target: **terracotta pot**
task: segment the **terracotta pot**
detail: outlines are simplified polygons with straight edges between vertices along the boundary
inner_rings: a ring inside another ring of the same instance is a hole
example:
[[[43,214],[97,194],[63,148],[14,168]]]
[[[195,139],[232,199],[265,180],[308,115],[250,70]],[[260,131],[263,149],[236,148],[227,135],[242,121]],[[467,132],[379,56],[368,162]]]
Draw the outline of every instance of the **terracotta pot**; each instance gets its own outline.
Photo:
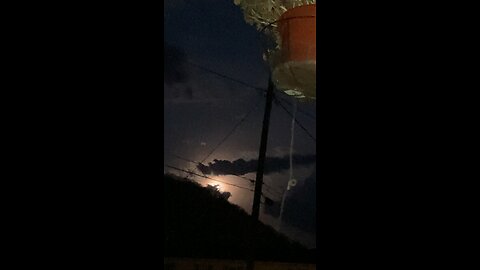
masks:
[[[297,61],[309,61],[313,60],[316,61],[316,4],[309,5],[306,5],[293,8],[285,12],[280,18],[278,24],[278,28],[282,41],[282,62]]]

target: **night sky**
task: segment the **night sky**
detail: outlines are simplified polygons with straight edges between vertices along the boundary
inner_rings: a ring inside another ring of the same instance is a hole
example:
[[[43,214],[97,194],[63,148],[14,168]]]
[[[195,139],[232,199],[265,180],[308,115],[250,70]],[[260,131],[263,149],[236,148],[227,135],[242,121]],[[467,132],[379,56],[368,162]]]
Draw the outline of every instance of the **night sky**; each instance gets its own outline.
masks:
[[[242,12],[232,1],[220,0],[198,0],[194,1],[168,0],[164,3],[165,72],[164,77],[164,164],[187,170],[194,170],[197,165],[177,157],[198,161],[205,159],[203,172],[208,176],[222,181],[253,189],[253,185],[248,180],[227,174],[234,172],[255,180],[255,172],[250,161],[257,160],[264,109],[265,98],[263,92],[220,77],[202,69],[206,68],[239,80],[251,86],[267,88],[269,68],[262,59],[264,39],[255,28],[244,21]],[[310,247],[315,247],[315,220],[316,142],[297,125],[295,129],[294,161],[294,177],[299,184],[288,193],[285,217],[285,225],[282,232]],[[264,193],[275,202],[281,202],[281,192],[285,189],[289,174],[288,159],[292,118],[275,102],[272,109],[267,154],[267,159]],[[253,197],[253,192],[199,177],[194,177],[200,184],[220,184],[220,190],[233,193],[229,201],[242,207],[250,214]],[[297,120],[316,138],[315,117],[316,103],[298,103]],[[276,227],[278,211],[274,206],[265,209],[262,204],[261,221]],[[246,118],[240,123],[231,136],[206,159],[205,158],[248,113]],[[186,174],[166,167],[163,171],[181,175]],[[276,91],[277,97],[293,102],[288,96]],[[292,106],[284,102],[285,109],[293,111]]]

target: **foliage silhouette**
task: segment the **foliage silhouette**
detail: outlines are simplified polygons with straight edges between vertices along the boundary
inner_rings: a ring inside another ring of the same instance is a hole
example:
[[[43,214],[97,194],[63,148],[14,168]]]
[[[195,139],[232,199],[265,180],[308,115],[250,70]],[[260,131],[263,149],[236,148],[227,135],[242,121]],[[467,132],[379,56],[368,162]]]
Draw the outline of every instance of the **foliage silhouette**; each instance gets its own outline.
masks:
[[[171,175],[164,175],[164,209],[165,213],[164,224],[164,257],[235,259],[245,259],[250,249],[246,241],[252,221],[251,217],[241,208],[228,202],[225,198],[227,195],[221,193],[213,186],[205,188],[194,182]],[[311,262],[315,259],[309,251],[300,244],[291,240],[275,231],[274,229],[256,221],[255,226],[254,243],[255,259],[290,262]]]

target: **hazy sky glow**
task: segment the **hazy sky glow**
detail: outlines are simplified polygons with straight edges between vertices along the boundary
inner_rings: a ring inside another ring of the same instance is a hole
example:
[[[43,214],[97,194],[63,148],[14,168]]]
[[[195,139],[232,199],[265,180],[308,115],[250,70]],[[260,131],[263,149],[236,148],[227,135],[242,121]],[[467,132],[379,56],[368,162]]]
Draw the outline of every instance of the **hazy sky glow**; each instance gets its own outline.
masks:
[[[232,161],[240,159],[248,160],[257,159],[265,99],[262,92],[221,78],[184,62],[196,64],[240,80],[254,86],[267,88],[268,70],[262,59],[263,48],[259,34],[254,27],[245,23],[240,9],[234,5],[233,1],[215,0],[203,0],[189,1],[167,0],[165,4],[165,41],[172,49],[169,53],[172,57],[166,57],[165,67],[168,79],[164,84],[164,130],[165,164],[184,169],[195,169],[195,164],[173,157],[176,155],[194,161],[202,161],[249,111],[248,116],[235,131],[203,164],[207,165],[215,159]],[[289,154],[291,118],[280,106],[273,104],[267,153],[269,157],[285,157]],[[288,180],[288,170],[265,174],[265,183],[278,193],[265,188],[265,193],[275,201],[279,201]],[[237,204],[250,213],[253,196],[253,192],[227,185],[221,184],[221,190],[231,192],[230,202]],[[297,126],[295,130],[295,154],[304,156],[315,155],[316,143]],[[315,247],[314,232],[307,232],[301,228],[287,225],[284,232],[291,237],[301,241],[310,247]],[[294,164],[294,175],[299,183],[296,188],[300,188],[305,184],[305,180],[314,172],[315,163],[302,166]],[[229,175],[207,176],[241,186],[253,188],[248,180]],[[298,112],[298,119],[315,138],[315,119]],[[315,104],[299,104],[300,109],[314,116],[316,111]],[[274,216],[261,213],[261,220],[275,227],[276,220]],[[212,180],[193,177],[202,185],[213,184]],[[165,171],[180,175],[186,174],[165,167]],[[247,173],[246,177],[254,179],[256,173]],[[277,92],[276,95],[291,101],[287,96]],[[285,108],[292,110],[291,106],[287,104]]]

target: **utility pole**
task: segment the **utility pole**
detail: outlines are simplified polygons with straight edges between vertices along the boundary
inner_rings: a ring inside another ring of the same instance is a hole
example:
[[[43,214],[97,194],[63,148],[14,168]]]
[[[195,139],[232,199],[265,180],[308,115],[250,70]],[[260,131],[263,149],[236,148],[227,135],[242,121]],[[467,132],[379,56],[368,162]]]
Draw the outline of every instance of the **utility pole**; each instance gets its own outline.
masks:
[[[260,205],[262,192],[264,167],[266,155],[269,126],[269,125],[273,96],[273,82],[270,76],[266,97],[266,103],[263,122],[260,147],[258,161],[256,178],[255,185],[254,197],[252,209],[252,216],[254,220],[258,220],[259,218]]]
[[[254,195],[251,218],[251,226],[249,232],[249,257],[247,260],[247,270],[253,270],[254,264],[254,256],[255,258],[254,249],[254,235],[256,231],[256,225],[259,219],[260,207],[262,193],[264,168],[266,156],[267,145],[269,126],[270,116],[274,92],[274,88],[272,80],[270,75],[266,97],[266,103],[263,122],[261,138],[256,177]]]

